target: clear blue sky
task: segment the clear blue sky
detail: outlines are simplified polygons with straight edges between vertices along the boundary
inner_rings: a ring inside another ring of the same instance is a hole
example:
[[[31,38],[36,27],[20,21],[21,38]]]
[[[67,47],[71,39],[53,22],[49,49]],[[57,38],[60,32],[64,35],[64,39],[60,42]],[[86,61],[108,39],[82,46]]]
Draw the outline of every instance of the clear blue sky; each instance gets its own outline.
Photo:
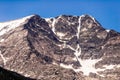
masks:
[[[120,0],[0,0],[0,22],[2,22],[11,20],[19,18],[33,14],[37,14],[45,18],[50,17],[54,17],[63,14],[73,15],[77,15],[88,14],[94,16],[101,24],[104,28],[117,30],[118,31],[120,32]]]

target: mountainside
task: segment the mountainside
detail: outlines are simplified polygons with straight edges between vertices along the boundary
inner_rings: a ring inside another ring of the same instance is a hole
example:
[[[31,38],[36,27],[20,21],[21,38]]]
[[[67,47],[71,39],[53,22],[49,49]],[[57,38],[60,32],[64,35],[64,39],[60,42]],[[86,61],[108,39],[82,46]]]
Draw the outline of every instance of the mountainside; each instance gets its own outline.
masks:
[[[113,30],[107,30],[103,28],[97,20],[92,17],[88,15],[77,16],[67,15],[61,15],[54,18],[42,18],[38,15],[30,15],[32,16],[24,17],[24,18],[8,22],[0,23],[0,64],[1,68],[0,75],[0,80],[51,80],[120,80],[120,33]],[[15,76],[15,77],[10,78],[8,75],[8,79],[4,78],[6,74],[9,75],[13,74],[12,76]],[[20,74],[22,78],[20,79],[20,76],[18,76],[17,79],[15,73]],[[8,71],[10,72],[2,72],[4,69]],[[29,79],[25,78],[29,76]]]

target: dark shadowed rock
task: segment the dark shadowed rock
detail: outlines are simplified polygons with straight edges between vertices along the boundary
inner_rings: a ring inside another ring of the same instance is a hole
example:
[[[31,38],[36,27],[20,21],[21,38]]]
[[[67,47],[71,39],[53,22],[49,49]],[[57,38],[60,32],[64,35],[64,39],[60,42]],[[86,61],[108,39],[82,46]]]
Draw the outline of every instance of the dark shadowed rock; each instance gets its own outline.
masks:
[[[0,68],[0,80],[37,80],[35,79],[31,79],[23,76],[15,72],[10,71],[2,68],[1,66]]]

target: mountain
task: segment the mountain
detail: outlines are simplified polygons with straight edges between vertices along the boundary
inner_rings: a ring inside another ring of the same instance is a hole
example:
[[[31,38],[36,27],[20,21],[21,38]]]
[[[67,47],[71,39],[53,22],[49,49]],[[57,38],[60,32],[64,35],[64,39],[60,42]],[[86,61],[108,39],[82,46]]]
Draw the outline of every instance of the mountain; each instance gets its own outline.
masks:
[[[102,26],[96,19],[89,15],[76,16],[68,15],[61,15],[54,18],[43,18],[38,15],[31,15],[20,19],[2,23],[0,23],[0,64],[1,68],[0,75],[0,80],[116,80],[120,80],[120,33],[113,30],[107,30],[102,27]],[[6,79],[6,74],[8,78]],[[16,76],[16,74],[18,75],[20,76]]]

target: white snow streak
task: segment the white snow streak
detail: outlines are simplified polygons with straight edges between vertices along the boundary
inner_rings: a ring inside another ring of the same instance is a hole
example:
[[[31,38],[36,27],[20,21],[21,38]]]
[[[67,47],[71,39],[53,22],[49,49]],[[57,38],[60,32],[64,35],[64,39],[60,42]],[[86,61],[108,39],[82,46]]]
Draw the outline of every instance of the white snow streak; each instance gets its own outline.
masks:
[[[6,60],[0,50],[0,56],[2,59],[5,66],[7,61],[8,60]]]
[[[53,33],[56,34],[55,29],[55,25],[56,21],[54,17],[53,19],[52,26],[51,25]]]
[[[79,57],[81,54],[81,49],[78,43],[77,46],[77,47],[74,54],[75,55],[77,60],[79,63],[80,65],[81,63]]]
[[[26,20],[32,17],[33,15],[25,17],[24,18],[12,21],[0,23],[0,36],[15,28],[23,24],[25,24]]]
[[[60,66],[67,69],[71,69],[75,71],[76,72],[82,71],[81,70],[80,68],[76,69],[73,68],[73,64],[69,65],[66,65],[62,63],[61,62]]]
[[[81,27],[81,17],[82,17],[84,16],[80,16],[78,20],[79,26],[78,24],[77,31],[76,35],[79,40],[80,29]]]
[[[68,69],[73,69],[73,66],[72,68],[73,65],[66,65],[62,63],[61,62],[60,66],[65,68]]]
[[[74,48],[69,45],[68,45],[65,47],[72,49],[70,50],[76,51]]]
[[[102,67],[105,67],[107,69],[112,69],[117,65],[105,65]]]
[[[108,69],[119,68],[120,66],[120,65],[114,65],[110,64],[112,65],[106,65],[102,66],[106,69]]]
[[[0,42],[3,42],[4,40],[5,39],[1,39]]]

